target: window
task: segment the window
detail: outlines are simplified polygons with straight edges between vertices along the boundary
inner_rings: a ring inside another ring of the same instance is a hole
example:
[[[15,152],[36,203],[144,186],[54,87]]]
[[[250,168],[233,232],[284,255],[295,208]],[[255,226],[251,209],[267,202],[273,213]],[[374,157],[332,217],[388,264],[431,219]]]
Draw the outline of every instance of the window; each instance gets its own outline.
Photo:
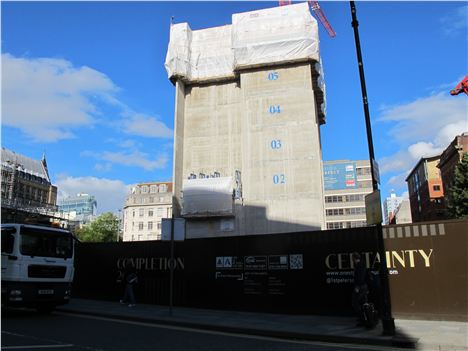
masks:
[[[144,215],[144,210],[145,209],[141,208],[139,210],[139,217],[143,217]]]
[[[355,194],[351,195],[347,195],[345,196],[346,202],[353,202],[364,201],[364,195],[358,194]]]
[[[151,185],[150,188],[150,193],[157,193],[158,188],[157,185]]]
[[[159,192],[167,192],[167,185],[165,184],[160,184],[159,188]]]
[[[440,185],[434,185],[433,188],[434,191],[440,191],[441,187],[440,189]]]
[[[343,197],[341,196],[326,196],[325,198],[325,202],[330,203],[343,202]]]
[[[354,215],[365,214],[366,212],[365,207],[359,207],[357,208],[349,208],[345,209],[345,214],[348,215]]]
[[[153,228],[153,222],[151,221],[149,222],[148,223],[148,230],[152,230]]]
[[[146,186],[142,186],[141,189],[141,193],[145,194],[148,193],[148,186],[144,185]]]
[[[158,217],[163,217],[165,212],[164,209],[165,208],[159,207],[157,209],[157,213]]]
[[[153,208],[149,208],[151,209],[148,209],[148,217],[153,217],[154,212]]]
[[[161,222],[158,222],[157,225],[157,229],[160,230],[161,228]]]
[[[343,223],[341,222],[334,222],[332,223],[327,223],[327,229],[339,229],[343,228]]]
[[[72,257],[73,249],[73,240],[71,234],[65,234],[61,232],[56,232],[48,230],[32,228],[27,228],[23,227],[21,231],[21,243],[20,250],[23,255],[46,257],[51,257],[68,258]]]
[[[356,174],[359,175],[369,175],[371,174],[371,170],[370,167],[365,167],[361,168],[356,168]]]
[[[342,215],[344,214],[344,210],[342,209],[327,209],[326,211],[326,215],[329,216],[335,216]]]
[[[359,181],[358,183],[358,187],[361,188],[372,188],[372,181]]]
[[[143,222],[139,222],[138,229],[140,231],[142,231],[144,227],[144,223]]]
[[[15,238],[14,234],[16,230],[12,227],[1,228],[1,252],[4,253],[11,254],[13,251],[14,242]]]

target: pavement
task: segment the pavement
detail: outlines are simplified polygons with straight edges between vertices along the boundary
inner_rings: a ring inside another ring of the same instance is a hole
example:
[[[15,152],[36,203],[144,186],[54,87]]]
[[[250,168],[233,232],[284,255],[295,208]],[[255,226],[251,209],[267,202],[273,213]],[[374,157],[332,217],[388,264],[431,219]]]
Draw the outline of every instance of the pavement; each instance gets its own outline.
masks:
[[[215,310],[181,307],[175,306],[170,315],[168,306],[139,304],[132,308],[116,302],[73,298],[68,305],[57,307],[58,311],[150,323],[232,333],[290,339],[336,343],[396,347],[423,350],[453,351],[458,350],[468,351],[468,322],[437,321],[401,319],[395,319],[396,332],[394,336],[385,336],[380,322],[376,328],[371,330],[355,326],[355,318],[308,315],[292,315],[235,311]]]

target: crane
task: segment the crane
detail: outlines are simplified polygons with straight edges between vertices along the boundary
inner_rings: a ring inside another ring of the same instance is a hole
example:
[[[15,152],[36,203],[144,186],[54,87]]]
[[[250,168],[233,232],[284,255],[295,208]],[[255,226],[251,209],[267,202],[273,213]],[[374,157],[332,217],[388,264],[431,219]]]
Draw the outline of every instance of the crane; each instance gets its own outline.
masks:
[[[468,95],[468,75],[466,76],[465,76],[455,88],[450,91],[450,94],[454,96],[455,95],[457,95],[463,92],[467,95]]]
[[[326,18],[318,2],[319,1],[313,1],[309,0],[308,3],[311,8],[314,12],[316,16],[319,20],[329,35],[329,36],[333,38],[337,35]],[[291,4],[292,0],[279,0],[279,6],[282,6]]]

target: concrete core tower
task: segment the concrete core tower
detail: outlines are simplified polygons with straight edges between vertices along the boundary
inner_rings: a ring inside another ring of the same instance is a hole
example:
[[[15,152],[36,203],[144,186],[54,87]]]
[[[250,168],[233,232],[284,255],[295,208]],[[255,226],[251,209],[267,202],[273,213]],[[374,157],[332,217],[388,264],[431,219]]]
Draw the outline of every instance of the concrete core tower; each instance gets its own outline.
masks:
[[[232,15],[233,25],[192,31],[185,22],[172,26],[166,64],[169,77],[176,87],[174,157],[174,215],[186,218],[186,238],[278,233],[317,230],[324,229],[323,183],[320,135],[320,125],[325,123],[324,92],[318,48],[317,24],[311,15],[306,3]]]

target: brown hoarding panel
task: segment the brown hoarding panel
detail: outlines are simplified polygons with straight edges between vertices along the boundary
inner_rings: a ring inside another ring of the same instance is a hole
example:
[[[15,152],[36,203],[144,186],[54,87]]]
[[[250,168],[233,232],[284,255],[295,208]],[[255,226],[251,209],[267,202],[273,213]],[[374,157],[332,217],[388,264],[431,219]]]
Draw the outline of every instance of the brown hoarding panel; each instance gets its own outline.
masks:
[[[384,227],[385,246],[389,260],[389,273],[393,312],[396,316],[409,317],[420,317],[442,319],[467,320],[468,313],[468,221],[438,221]]]

